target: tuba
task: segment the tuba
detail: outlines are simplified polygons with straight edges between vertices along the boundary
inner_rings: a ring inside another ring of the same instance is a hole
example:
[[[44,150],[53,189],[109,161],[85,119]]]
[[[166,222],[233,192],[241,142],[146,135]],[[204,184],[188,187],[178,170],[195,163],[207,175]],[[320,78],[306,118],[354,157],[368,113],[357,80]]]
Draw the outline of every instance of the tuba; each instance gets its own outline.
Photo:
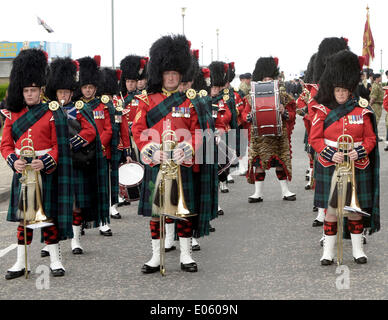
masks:
[[[369,214],[363,211],[360,207],[357,196],[355,170],[354,161],[350,160],[348,153],[354,149],[354,142],[352,136],[343,134],[337,138],[338,152],[344,153],[344,161],[336,166],[333,176],[332,188],[334,184],[334,188],[329,203],[329,209],[333,208],[336,210],[337,222],[337,264],[341,266],[343,259],[343,222],[344,218],[349,216],[350,213],[367,216],[371,216]]]
[[[173,130],[167,129],[162,134],[162,139],[161,150],[167,153],[169,159],[160,164],[160,167],[156,183],[157,187],[153,204],[155,211],[159,213],[160,221],[160,272],[164,277],[165,273],[165,223],[166,217],[185,220],[189,217],[197,215],[190,212],[185,202],[181,174],[180,165],[176,164],[172,157],[173,151],[177,145],[177,138],[175,133]]]

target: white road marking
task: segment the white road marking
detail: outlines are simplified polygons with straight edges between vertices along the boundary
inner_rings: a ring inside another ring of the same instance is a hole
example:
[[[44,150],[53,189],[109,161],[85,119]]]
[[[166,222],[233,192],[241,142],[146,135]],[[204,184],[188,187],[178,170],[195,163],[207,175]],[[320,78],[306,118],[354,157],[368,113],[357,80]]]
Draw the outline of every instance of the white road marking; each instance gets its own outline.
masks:
[[[0,251],[0,258],[4,256],[9,252],[16,248],[19,245],[17,244],[13,244],[8,247]]]

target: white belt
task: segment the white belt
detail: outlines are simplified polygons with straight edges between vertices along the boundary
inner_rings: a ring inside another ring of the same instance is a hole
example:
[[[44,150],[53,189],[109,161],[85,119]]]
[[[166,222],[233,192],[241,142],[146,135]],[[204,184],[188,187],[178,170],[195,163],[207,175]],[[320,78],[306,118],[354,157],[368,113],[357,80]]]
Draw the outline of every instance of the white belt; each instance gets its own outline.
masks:
[[[337,141],[327,140],[329,139],[324,139],[324,143],[329,146],[331,147],[338,148],[338,144]],[[355,148],[361,145],[363,143],[361,142],[355,142],[354,144],[354,148]]]
[[[35,150],[35,155],[38,156],[42,156],[52,150],[52,148],[48,148],[50,149],[40,150]],[[20,155],[20,149],[15,148],[15,152],[19,157]]]

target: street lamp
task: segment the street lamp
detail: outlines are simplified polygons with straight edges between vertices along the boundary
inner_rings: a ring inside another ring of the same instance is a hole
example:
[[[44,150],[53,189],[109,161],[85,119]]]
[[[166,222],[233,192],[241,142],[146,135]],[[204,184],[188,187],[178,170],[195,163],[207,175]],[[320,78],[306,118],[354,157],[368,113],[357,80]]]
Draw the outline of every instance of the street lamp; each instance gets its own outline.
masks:
[[[217,61],[219,61],[219,30],[217,27],[216,31],[217,39]]]
[[[182,21],[183,35],[185,34],[184,27],[184,20],[186,8],[187,7],[183,7],[181,8],[182,12]]]

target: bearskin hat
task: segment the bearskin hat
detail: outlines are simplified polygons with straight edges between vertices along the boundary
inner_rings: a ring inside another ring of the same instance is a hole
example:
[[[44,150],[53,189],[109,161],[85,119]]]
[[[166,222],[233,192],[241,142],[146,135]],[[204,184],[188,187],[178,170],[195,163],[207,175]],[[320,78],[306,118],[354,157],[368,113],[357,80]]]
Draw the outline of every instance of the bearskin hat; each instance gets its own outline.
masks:
[[[28,87],[43,87],[46,83],[47,59],[47,53],[38,49],[25,49],[20,52],[18,56],[14,59],[10,76],[10,81],[8,89],[7,107],[10,111],[19,112],[24,107],[23,88]]]
[[[192,62],[190,67],[187,72],[183,75],[182,80],[182,82],[188,82],[192,81],[196,78],[199,71],[198,52],[198,50],[194,50],[192,53]]]
[[[351,93],[355,90],[360,80],[362,66],[364,59],[363,57],[359,57],[355,54],[348,50],[341,50],[328,58],[327,61],[326,67],[319,81],[319,90],[315,99],[318,103],[329,106],[332,106],[336,104],[334,94],[334,88],[337,87],[348,89]]]
[[[102,68],[101,71],[101,80],[100,85],[97,91],[97,95],[112,95],[110,96],[117,95],[119,92],[119,87],[118,82],[121,77],[122,77],[122,73],[119,69],[117,70],[110,68]]]
[[[69,58],[56,58],[50,65],[49,69],[49,73],[45,92],[47,96],[50,100],[57,100],[56,91],[60,89],[67,89],[73,91],[77,88],[77,83],[76,79],[77,73],[77,62]]]
[[[81,87],[88,84],[91,84],[97,87],[99,87],[101,78],[99,67],[100,65],[100,58],[99,56],[95,56],[94,58],[89,57],[85,57],[78,59],[79,65],[79,86]]]
[[[314,66],[313,75],[313,83],[318,83],[322,74],[323,74],[328,58],[333,54],[345,49],[349,49],[347,42],[349,41],[345,38],[330,37],[332,38],[327,38],[323,39],[319,46],[318,51],[316,55]]]
[[[199,69],[197,75],[194,79],[192,86],[192,88],[198,92],[201,90],[206,90],[208,93],[209,95],[210,91],[210,83],[211,85],[210,78],[210,70],[206,67],[199,67]]]
[[[234,80],[235,76],[235,64],[236,63],[232,62],[230,63],[229,64],[228,72],[227,76],[228,78],[227,82],[231,83]]]
[[[311,57],[308,64],[307,69],[305,72],[304,77],[304,82],[307,83],[313,83],[313,76],[315,60],[317,53],[316,53],[311,56]]]
[[[223,87],[227,82],[227,77],[228,73],[229,65],[221,61],[213,61],[208,67],[210,71],[211,79],[211,85],[212,87],[216,86]]]
[[[124,96],[127,92],[126,84],[126,80],[139,80],[140,74],[139,75],[140,67],[140,63],[141,57],[136,55],[129,55],[120,61],[120,68],[122,71],[122,73],[120,81],[120,91]],[[145,73],[144,67],[141,73]]]
[[[150,58],[147,69],[147,92],[152,93],[161,92],[163,83],[163,72],[168,71],[175,71],[183,76],[187,72],[190,67],[192,62],[192,58],[188,41],[184,35],[173,35],[169,36],[164,36],[153,43],[150,49]]]
[[[278,60],[277,58],[269,57],[262,57],[257,60],[254,71],[253,70],[252,79],[254,81],[263,81],[264,78],[269,77],[273,79],[275,79],[279,76]]]

